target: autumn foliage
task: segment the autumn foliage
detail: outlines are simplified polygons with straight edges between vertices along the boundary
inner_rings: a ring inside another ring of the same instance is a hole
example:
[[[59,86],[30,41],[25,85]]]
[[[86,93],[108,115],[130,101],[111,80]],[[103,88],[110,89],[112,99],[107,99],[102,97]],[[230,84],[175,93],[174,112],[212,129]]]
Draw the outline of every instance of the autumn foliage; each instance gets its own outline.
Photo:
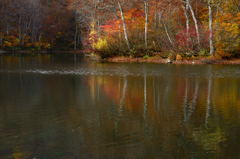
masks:
[[[6,50],[65,50],[81,48],[89,51],[94,52],[104,58],[108,56],[117,56],[115,55],[136,57],[151,56],[157,53],[166,57],[170,56],[174,58],[179,54],[182,56],[189,56],[193,55],[204,56],[210,55],[210,50],[216,57],[225,58],[239,55],[240,45],[240,5],[234,0],[201,0],[145,0],[141,1],[109,0],[100,1],[94,0],[91,1],[87,0],[37,0],[33,1],[29,0],[2,0],[0,3],[1,8],[0,11],[0,48]]]
[[[53,1],[37,0],[1,0],[0,3],[1,8],[0,11],[0,49],[15,51],[16,50],[68,50],[73,48],[75,28],[75,24],[78,23],[75,18],[74,12],[66,7],[69,5],[63,1],[51,0]],[[77,37],[80,39],[80,36]]]
[[[98,22],[99,26],[91,27],[89,33],[95,31],[94,38],[97,38],[93,44],[86,43],[85,47],[102,56],[109,56],[122,55],[135,57],[149,55],[153,55],[157,52],[160,52],[167,56],[175,56],[179,54],[183,56],[195,55],[200,56],[208,56],[210,48],[210,40],[212,40],[215,52],[215,56],[219,58],[233,56],[238,56],[240,39],[239,38],[240,15],[238,7],[235,5],[235,1],[211,1],[199,1],[193,0],[187,5],[187,1],[183,0],[182,1],[166,0],[161,1],[155,0],[151,1],[147,0],[146,1],[124,2],[126,1],[114,1],[115,5],[107,1],[104,3],[99,2],[97,11],[101,11],[101,16],[105,18],[99,22],[99,17],[97,17],[91,22],[95,23]],[[213,29],[209,30],[209,8],[210,4],[212,8],[211,15],[212,13]],[[125,21],[123,21],[121,11],[117,4],[118,2],[122,5]],[[127,46],[127,42],[126,35],[131,47],[130,51]],[[123,24],[126,24],[126,32],[125,34]],[[91,42],[92,36],[88,34],[89,39]],[[210,38],[210,31],[213,35],[213,38]],[[148,21],[146,21],[146,16],[148,16]],[[145,40],[147,35],[147,45]],[[146,6],[149,8],[147,13]],[[109,10],[114,9],[114,11]]]

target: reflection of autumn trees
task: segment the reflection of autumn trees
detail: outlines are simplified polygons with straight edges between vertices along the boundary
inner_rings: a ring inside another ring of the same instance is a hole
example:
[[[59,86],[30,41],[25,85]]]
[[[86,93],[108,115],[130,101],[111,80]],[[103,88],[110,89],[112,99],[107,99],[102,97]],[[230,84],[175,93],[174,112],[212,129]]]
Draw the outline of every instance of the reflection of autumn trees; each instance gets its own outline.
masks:
[[[147,65],[129,64],[136,69],[141,68],[143,75],[135,76],[134,74],[128,75],[100,75],[92,74],[82,75],[68,74],[62,75],[57,73],[40,75],[39,73],[23,72],[27,69],[40,68],[44,70],[65,69],[62,65],[74,68],[89,68],[98,70],[118,71],[122,66],[113,68],[116,64],[81,62],[81,57],[71,55],[67,58],[63,55],[57,57],[52,55],[8,56],[1,54],[0,59],[1,72],[0,81],[0,100],[1,104],[0,111],[0,142],[6,154],[17,155],[26,155],[33,159],[37,155],[43,154],[49,158],[59,158],[58,154],[72,158],[72,156],[81,156],[88,158],[104,157],[109,158],[139,158],[143,157],[150,158],[182,157],[189,158],[193,157],[204,158],[210,157],[215,158],[229,155],[229,151],[238,152],[239,142],[233,142],[239,140],[239,113],[240,109],[239,90],[239,80],[235,78],[216,78],[216,76],[189,76],[184,74],[185,66],[164,66],[164,74],[158,75],[150,75],[146,73],[157,65]],[[223,66],[198,66],[208,70],[208,74],[213,74],[214,71],[218,70]],[[177,74],[171,75],[166,72],[173,72],[177,69]],[[233,145],[230,151],[226,146]]]
[[[196,147],[200,148],[204,151],[211,150],[221,152],[219,147],[221,142],[225,142],[229,132],[223,128],[227,121],[235,123],[233,120],[237,116],[232,116],[233,111],[235,115],[239,115],[239,99],[236,98],[239,96],[238,90],[239,80],[234,80],[226,85],[227,82],[223,82],[222,79],[202,79],[179,77],[167,80],[163,77],[145,77],[145,76],[136,78],[131,76],[123,77],[106,76],[104,77],[92,77],[92,80],[96,78],[100,78],[104,79],[104,82],[96,83],[94,87],[99,87],[115,104],[119,108],[115,111],[122,110],[121,116],[124,116],[130,113],[136,114],[138,121],[133,125],[138,125],[140,130],[140,134],[149,138],[150,141],[145,141],[148,143],[153,139],[158,141],[166,150],[173,151],[176,146],[176,141],[189,138],[193,138],[196,143]],[[120,126],[123,119],[118,119],[118,132],[121,128],[130,130],[133,126],[130,120],[127,124]],[[182,147],[182,152],[178,153],[188,153],[183,150],[188,146],[186,145],[177,145]],[[125,98],[123,98],[122,94],[125,94]],[[183,124],[185,125],[183,127],[179,126]]]

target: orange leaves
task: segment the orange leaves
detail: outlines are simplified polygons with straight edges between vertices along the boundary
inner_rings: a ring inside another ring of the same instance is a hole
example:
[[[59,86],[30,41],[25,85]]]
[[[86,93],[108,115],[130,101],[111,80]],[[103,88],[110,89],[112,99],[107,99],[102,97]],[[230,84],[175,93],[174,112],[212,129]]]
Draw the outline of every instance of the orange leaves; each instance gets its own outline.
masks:
[[[145,21],[144,16],[144,12],[142,10],[136,9],[132,9],[127,12],[124,13],[125,17],[125,21],[127,28],[128,31],[131,32],[136,31],[136,29],[144,29],[144,25]],[[122,28],[121,28],[123,21],[119,19],[120,20],[110,20],[108,21],[103,25],[101,27],[105,34],[108,35],[108,36],[117,34],[122,31]],[[118,12],[118,13],[120,17],[120,12]]]
[[[119,25],[119,21],[115,20],[111,20],[107,22],[103,25],[99,27],[103,29],[102,30],[107,34],[110,34],[111,35],[119,32],[120,30]]]

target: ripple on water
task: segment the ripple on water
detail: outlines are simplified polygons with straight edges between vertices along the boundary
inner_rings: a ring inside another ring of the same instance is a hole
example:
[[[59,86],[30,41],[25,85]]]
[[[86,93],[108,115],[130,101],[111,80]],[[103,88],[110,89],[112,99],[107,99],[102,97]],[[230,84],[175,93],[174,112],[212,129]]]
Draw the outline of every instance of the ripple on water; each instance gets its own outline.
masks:
[[[158,77],[162,76],[166,77],[173,76],[187,77],[202,78],[223,78],[227,77],[234,78],[240,78],[240,73],[238,66],[206,65],[197,65],[191,66],[187,65],[159,65],[157,64],[148,66],[144,64],[138,67],[131,65],[124,65],[126,66],[110,64],[108,68],[107,65],[103,68],[95,67],[91,68],[87,67],[79,67],[81,68],[71,67],[65,68],[61,67],[57,67],[50,69],[26,69],[8,70],[4,69],[0,70],[1,72],[6,73],[30,73],[48,75],[52,74],[69,75],[93,75],[102,76],[106,75],[113,76],[158,76]]]

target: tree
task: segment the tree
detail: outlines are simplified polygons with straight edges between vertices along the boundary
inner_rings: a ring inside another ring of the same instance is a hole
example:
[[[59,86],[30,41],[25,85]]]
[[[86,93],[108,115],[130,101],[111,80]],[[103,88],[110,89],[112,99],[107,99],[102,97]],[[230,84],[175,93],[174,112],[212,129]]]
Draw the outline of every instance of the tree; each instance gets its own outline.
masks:
[[[212,0],[208,0],[209,15],[209,26],[210,34],[209,38],[210,44],[210,55],[214,56],[214,52],[213,39],[213,22],[212,18],[213,20],[212,13]]]

